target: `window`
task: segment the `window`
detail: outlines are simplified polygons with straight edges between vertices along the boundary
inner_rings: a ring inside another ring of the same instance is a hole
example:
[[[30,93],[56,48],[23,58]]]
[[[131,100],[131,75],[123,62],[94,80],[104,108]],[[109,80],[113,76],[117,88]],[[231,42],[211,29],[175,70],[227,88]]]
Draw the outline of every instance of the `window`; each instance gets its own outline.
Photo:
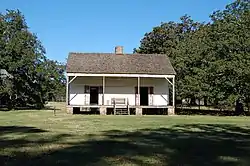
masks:
[[[85,85],[84,89],[84,93],[90,93],[90,87],[87,85]]]
[[[93,86],[85,85],[84,88],[84,93],[90,93],[90,88],[93,87],[91,88],[96,88],[97,89],[98,87],[98,93],[103,93],[103,87],[101,86]]]
[[[99,86],[99,92],[100,94],[103,93],[103,87],[101,86]]]
[[[154,94],[154,87],[148,87],[148,93],[150,94]],[[138,87],[135,87],[135,94],[138,94]]]
[[[149,94],[154,94],[154,88],[153,87],[149,87]]]

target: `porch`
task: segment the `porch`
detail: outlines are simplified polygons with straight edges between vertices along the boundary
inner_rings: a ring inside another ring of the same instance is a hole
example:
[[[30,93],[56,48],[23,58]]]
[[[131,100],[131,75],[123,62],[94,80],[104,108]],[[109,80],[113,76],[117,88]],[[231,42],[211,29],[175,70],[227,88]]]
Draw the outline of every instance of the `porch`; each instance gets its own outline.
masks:
[[[114,108],[114,106],[110,105],[111,106],[88,105],[84,106],[74,105],[72,106],[67,106],[67,112],[70,114],[91,114],[110,115],[175,115],[173,106],[130,106],[128,109],[126,106],[117,108],[115,113]]]
[[[165,110],[166,114],[174,114],[175,82],[175,75],[154,75],[122,74],[93,74],[71,73],[67,73],[67,88],[66,99],[67,109],[68,113],[74,113],[74,110],[83,111],[87,112],[92,110],[96,110],[99,114],[103,115],[107,115],[108,110],[112,110],[113,114],[117,114],[121,111],[127,110],[127,114],[130,115],[132,111],[137,115],[142,115],[144,110],[148,110],[152,109],[159,110]],[[173,100],[170,103],[170,97]]]

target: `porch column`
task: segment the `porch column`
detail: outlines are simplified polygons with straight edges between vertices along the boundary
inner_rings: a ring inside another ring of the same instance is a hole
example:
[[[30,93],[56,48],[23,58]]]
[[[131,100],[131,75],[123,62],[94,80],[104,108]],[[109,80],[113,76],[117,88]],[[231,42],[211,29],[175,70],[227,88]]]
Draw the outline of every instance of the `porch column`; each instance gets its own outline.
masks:
[[[105,93],[105,76],[103,76],[103,77],[102,81],[103,79],[102,85],[103,83],[103,88],[102,101],[102,105],[105,105],[105,101],[104,103],[105,99],[104,95]]]
[[[138,84],[137,86],[138,90],[137,89],[138,92],[137,97],[138,103],[137,103],[140,107],[140,77],[138,77],[138,82],[137,80]]]
[[[140,77],[138,77],[138,82],[137,89],[138,87],[137,92],[138,90],[137,99],[135,99],[139,101],[135,104],[139,107],[136,107],[136,115],[142,115],[142,108],[140,106]]]
[[[69,101],[70,97],[69,93],[70,89],[69,85],[78,77],[76,76],[74,76],[70,81],[70,77],[68,76],[66,76],[66,104],[67,106],[70,105],[70,101],[69,103],[70,99]]]
[[[67,112],[73,114],[73,108],[74,107],[70,106],[70,92],[69,94],[70,90],[70,87],[69,86],[77,77],[78,76],[74,76],[70,81],[70,77],[68,76],[66,76],[66,102]]]
[[[69,114],[73,114],[73,106],[72,108],[69,104],[69,78],[70,77],[66,76],[66,99],[65,100],[66,104],[65,102],[66,106],[66,112]]]
[[[66,76],[66,106],[70,105],[69,104],[69,78],[70,77]]]
[[[104,100],[105,100],[104,96],[105,92],[105,76],[103,76],[102,79],[102,90],[103,88],[102,97],[102,106],[100,108],[100,115],[106,115],[107,113],[107,108],[103,105],[105,104]]]
[[[169,106],[168,109],[168,115],[174,115],[175,113],[175,76],[173,76],[172,81],[172,106]]]
[[[175,77],[173,77],[173,95],[172,93],[173,97],[173,107],[175,107]]]

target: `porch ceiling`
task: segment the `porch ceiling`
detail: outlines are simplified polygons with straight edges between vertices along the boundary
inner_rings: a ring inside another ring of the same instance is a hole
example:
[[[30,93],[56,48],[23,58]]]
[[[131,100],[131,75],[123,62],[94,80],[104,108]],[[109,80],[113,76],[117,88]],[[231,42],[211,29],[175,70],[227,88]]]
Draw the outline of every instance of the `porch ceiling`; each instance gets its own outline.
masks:
[[[173,78],[176,76],[174,75],[158,75],[142,74],[92,74],[76,73],[67,73],[67,76],[76,76],[91,77],[140,77],[144,78],[142,77],[151,78]]]

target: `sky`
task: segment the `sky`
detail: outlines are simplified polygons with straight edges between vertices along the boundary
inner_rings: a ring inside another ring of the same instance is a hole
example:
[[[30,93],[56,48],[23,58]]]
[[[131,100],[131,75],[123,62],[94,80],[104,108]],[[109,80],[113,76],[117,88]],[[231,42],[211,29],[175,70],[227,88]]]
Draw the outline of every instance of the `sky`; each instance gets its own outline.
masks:
[[[124,47],[124,53],[132,53],[134,48],[138,47],[142,38],[146,32],[150,32],[152,28],[161,24],[161,22],[178,21],[180,17],[186,14],[191,16],[196,21],[209,21],[209,16],[213,11],[222,9],[234,0],[0,0],[0,12],[3,13],[8,9],[19,9],[25,17],[26,21],[32,32],[36,34],[46,50],[46,56],[51,59],[61,62],[65,62],[69,52],[85,52],[89,53],[98,52],[103,52],[107,53],[114,52],[114,47],[120,45]]]

